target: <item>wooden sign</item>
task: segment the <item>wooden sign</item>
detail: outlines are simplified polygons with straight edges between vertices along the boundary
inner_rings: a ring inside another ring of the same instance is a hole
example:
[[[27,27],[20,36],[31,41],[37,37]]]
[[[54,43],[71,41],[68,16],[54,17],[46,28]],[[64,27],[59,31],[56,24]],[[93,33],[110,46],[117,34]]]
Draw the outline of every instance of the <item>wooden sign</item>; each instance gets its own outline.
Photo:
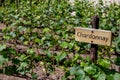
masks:
[[[101,30],[96,29],[86,28],[76,27],[75,30],[75,39],[76,41],[85,42],[93,44],[105,45],[110,46],[111,44],[111,38],[112,34],[111,31]]]

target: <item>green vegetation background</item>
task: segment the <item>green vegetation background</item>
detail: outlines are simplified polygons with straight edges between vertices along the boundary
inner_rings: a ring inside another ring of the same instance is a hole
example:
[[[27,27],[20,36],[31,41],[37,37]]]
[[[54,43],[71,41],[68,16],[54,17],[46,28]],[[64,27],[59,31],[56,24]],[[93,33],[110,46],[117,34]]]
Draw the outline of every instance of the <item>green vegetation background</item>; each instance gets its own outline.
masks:
[[[27,73],[31,74],[31,78],[36,79],[38,78],[37,74],[30,70],[35,68],[38,62],[42,62],[48,72],[54,72],[54,67],[50,65],[56,65],[63,68],[65,72],[65,75],[61,78],[64,80],[68,80],[66,79],[72,78],[72,80],[94,80],[92,79],[99,80],[120,80],[120,75],[117,71],[109,69],[111,65],[112,64],[116,64],[114,65],[120,66],[120,59],[119,57],[115,58],[110,58],[111,54],[115,53],[119,55],[120,49],[120,39],[119,35],[120,31],[120,5],[114,4],[114,3],[109,6],[105,6],[101,0],[100,1],[95,7],[92,2],[90,3],[86,0],[75,0],[75,4],[71,4],[68,0],[21,0],[18,2],[19,0],[16,0],[16,2],[5,1],[1,6],[0,9],[0,22],[5,24],[7,26],[2,31],[4,34],[3,38],[0,42],[1,42],[0,47],[0,66],[5,67],[10,60],[14,66],[14,70],[10,74],[16,73],[17,74],[26,75]],[[91,27],[90,23],[91,19],[94,15],[99,15],[100,19],[99,29],[108,30],[112,31],[113,34],[112,39],[112,43],[111,47],[103,46],[99,46],[98,55],[99,55],[99,59],[98,59],[96,64],[90,62],[90,58],[88,57],[85,58],[81,57],[81,53],[82,54],[88,53],[90,48],[90,44],[82,43],[75,41],[74,36],[75,38],[74,32],[75,34],[74,27]],[[16,49],[17,44],[18,45],[23,45],[28,47],[23,51],[22,52]],[[13,43],[15,47],[8,47],[7,48],[6,43]],[[36,53],[35,49],[39,50],[40,49],[43,51],[37,51]],[[5,73],[5,68],[1,73]],[[104,56],[105,54],[107,57],[106,59]]]

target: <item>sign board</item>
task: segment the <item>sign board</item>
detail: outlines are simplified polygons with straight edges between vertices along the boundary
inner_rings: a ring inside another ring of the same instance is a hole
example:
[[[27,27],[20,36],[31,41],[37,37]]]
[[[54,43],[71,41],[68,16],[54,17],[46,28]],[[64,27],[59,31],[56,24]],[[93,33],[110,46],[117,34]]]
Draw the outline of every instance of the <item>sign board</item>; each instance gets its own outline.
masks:
[[[102,30],[96,29],[86,28],[76,27],[75,30],[75,39],[76,41],[85,42],[93,44],[105,45],[110,46],[111,44],[111,38],[112,34],[111,31]]]

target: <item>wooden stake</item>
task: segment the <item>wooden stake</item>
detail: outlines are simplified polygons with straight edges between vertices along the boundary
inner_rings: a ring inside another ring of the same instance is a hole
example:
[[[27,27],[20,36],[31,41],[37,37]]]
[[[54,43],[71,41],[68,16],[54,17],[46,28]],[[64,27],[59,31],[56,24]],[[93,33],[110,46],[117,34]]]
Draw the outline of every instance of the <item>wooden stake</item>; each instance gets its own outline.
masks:
[[[98,45],[94,44],[91,44],[91,48],[90,53],[91,61],[95,63],[96,63],[97,59],[97,55]],[[92,28],[97,29],[98,29],[99,25],[99,17],[97,15],[92,18],[92,23],[91,21]],[[93,31],[93,33],[94,33],[94,32]]]
[[[30,7],[32,7],[32,0],[30,0]]]

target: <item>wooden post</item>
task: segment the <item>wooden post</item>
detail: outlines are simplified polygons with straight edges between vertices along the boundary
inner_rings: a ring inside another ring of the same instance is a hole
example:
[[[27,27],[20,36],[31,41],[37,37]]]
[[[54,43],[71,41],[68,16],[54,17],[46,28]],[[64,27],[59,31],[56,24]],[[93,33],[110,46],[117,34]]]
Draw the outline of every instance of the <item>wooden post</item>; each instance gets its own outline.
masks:
[[[19,13],[19,0],[16,0],[16,7]]]
[[[98,45],[96,44],[92,44],[92,41],[91,44],[90,57],[92,62],[96,63],[97,59],[97,55]],[[92,28],[97,29],[98,29],[99,25],[99,17],[98,16],[94,16],[92,19],[91,26],[92,24]],[[91,32],[94,33],[94,31]]]
[[[32,7],[32,0],[30,0],[30,7]]]

